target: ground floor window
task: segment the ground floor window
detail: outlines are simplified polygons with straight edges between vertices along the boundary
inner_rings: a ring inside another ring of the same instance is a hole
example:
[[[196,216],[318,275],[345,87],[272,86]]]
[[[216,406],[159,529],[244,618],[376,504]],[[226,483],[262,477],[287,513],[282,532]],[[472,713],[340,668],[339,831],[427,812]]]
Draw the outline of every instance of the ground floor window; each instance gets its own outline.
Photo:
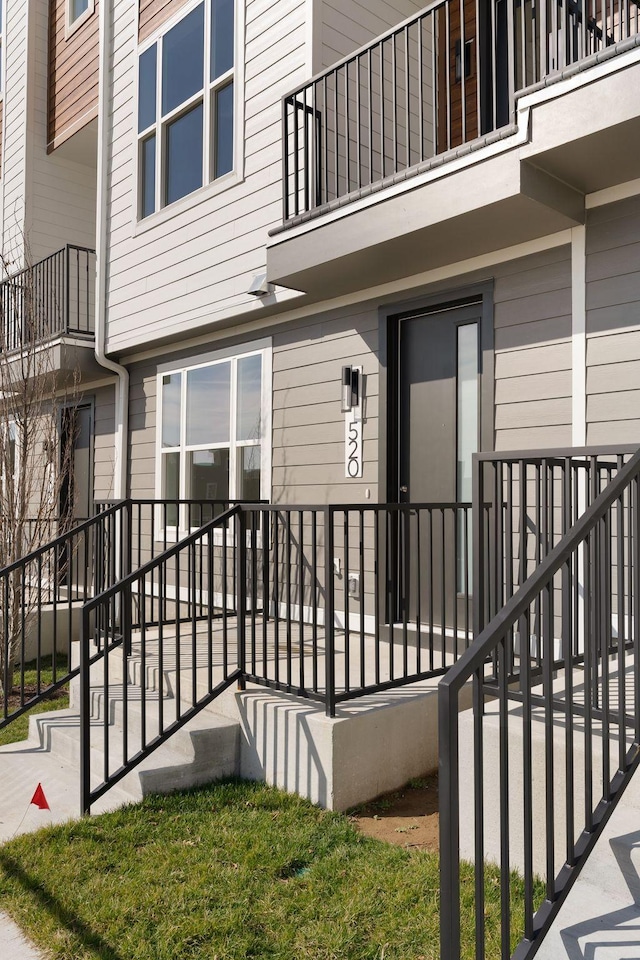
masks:
[[[197,508],[189,510],[190,522],[187,518],[187,509],[176,505],[167,509],[167,525],[184,527],[206,522],[225,508],[228,501],[269,499],[270,450],[269,437],[271,396],[270,391],[270,349],[262,347],[233,355],[224,354],[217,359],[188,364],[158,373],[159,409],[157,443],[156,494],[163,500],[184,500],[207,501]]]

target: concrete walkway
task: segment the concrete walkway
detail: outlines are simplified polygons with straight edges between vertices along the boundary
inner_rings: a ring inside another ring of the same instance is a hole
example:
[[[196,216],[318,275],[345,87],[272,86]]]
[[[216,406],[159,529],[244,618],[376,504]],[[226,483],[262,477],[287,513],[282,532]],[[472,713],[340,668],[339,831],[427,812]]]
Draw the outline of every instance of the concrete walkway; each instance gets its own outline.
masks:
[[[48,753],[35,747],[25,750],[25,742],[0,747],[0,844],[20,833],[32,832],[50,824],[64,822],[79,815],[79,805],[77,775],[73,783],[68,771]],[[0,913],[0,957],[10,960],[42,960],[43,956],[24,936],[15,923],[5,913]],[[30,803],[39,782],[42,786],[51,810],[41,810]]]
[[[34,945],[27,941],[20,930],[6,914],[0,912],[0,955],[7,960],[43,960],[43,955],[36,949]]]
[[[41,828],[79,818],[80,810],[78,771],[70,765],[65,766],[45,749],[27,741],[0,747],[0,844],[19,834],[36,831]],[[5,960],[43,960],[43,954],[27,941],[18,927],[6,914],[0,912],[0,959]],[[42,810],[30,803],[39,782],[51,810]],[[107,807],[105,803],[96,805],[96,813]]]

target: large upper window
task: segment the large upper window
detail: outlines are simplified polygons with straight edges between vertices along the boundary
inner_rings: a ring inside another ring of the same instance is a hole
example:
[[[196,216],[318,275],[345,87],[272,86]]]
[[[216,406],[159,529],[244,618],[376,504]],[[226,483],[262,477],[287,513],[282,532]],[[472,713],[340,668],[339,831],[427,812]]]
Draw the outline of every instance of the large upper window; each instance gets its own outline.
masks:
[[[268,446],[266,442],[268,394],[264,391],[266,351],[260,350],[212,362],[159,374],[158,381],[160,415],[158,433],[158,493],[163,500],[203,500],[211,503],[190,512],[192,522],[207,522],[229,500],[241,499],[254,501],[268,497]],[[168,509],[167,521],[170,526],[187,526],[185,517],[178,517],[178,507]]]
[[[140,53],[138,83],[138,123],[139,217],[143,218],[232,171],[234,166],[234,0],[202,0],[180,20]]]

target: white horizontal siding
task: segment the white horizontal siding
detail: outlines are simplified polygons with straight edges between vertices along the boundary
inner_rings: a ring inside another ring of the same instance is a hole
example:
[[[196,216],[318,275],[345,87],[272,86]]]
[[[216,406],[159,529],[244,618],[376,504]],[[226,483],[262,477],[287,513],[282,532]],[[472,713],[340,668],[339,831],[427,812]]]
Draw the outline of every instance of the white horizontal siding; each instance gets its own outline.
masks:
[[[6,86],[4,98],[4,147],[2,160],[3,230],[3,255],[13,260],[16,267],[22,266],[25,228],[25,195],[27,155],[26,149],[27,81],[27,3],[13,3],[6,4],[6,20],[4,36],[3,53],[6,63]]]
[[[321,62],[317,69],[329,67],[356,49],[382,34],[392,27],[402,22],[414,13],[424,8],[425,4],[422,0],[355,0],[345,3],[340,0],[317,0],[320,4],[321,36]]]
[[[258,306],[246,292],[255,273],[265,272],[268,231],[281,220],[281,96],[305,78],[305,0],[251,0],[246,5],[245,54],[245,133],[244,180],[220,191],[217,183],[201,191],[196,204],[180,209],[158,224],[151,219],[137,233],[134,207],[135,147],[136,132],[133,93],[136,65],[135,10],[124,11],[125,4],[118,4],[114,59],[111,71],[113,110],[110,121],[112,150],[109,184],[110,271],[108,296],[109,314],[108,346],[112,350],[148,343],[158,336],[197,328],[202,322],[243,310],[250,312]]]

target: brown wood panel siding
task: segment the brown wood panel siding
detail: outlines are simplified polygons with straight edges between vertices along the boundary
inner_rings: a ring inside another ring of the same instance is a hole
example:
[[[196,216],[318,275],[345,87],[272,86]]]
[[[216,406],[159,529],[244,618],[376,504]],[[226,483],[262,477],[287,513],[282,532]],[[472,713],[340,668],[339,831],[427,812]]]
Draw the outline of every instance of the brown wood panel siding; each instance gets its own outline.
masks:
[[[50,0],[49,35],[48,147],[49,153],[97,116],[98,103],[99,47],[99,0],[95,0],[95,9],[90,18],[66,38],[66,0]]]
[[[139,42],[142,42],[151,35],[182,7],[190,0],[140,0],[139,9]]]
[[[437,16],[438,32],[438,90],[437,153],[460,145],[463,141],[462,118],[462,79],[456,79],[456,51],[462,40],[460,5],[451,2],[440,9]],[[478,136],[477,107],[477,84],[476,17],[475,4],[465,0],[464,7],[464,41],[468,51],[468,69],[465,79],[465,131],[464,142],[468,142]],[[449,36],[449,65],[447,86],[446,36]],[[460,62],[465,63],[460,49]],[[446,108],[449,99],[449,114]]]

